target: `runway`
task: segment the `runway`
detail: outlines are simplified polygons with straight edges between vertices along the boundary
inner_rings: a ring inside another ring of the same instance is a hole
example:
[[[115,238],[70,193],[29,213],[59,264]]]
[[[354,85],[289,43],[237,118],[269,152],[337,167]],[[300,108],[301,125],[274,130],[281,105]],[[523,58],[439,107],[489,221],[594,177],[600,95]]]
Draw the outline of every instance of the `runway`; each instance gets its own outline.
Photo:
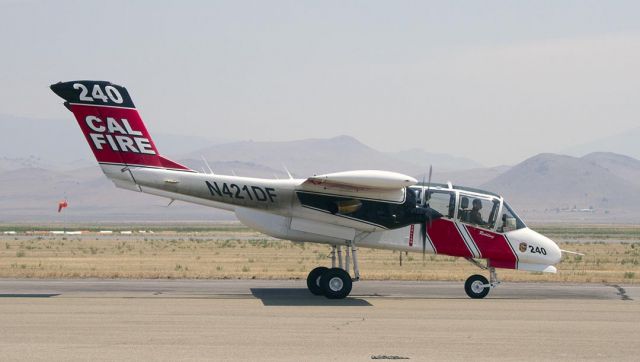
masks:
[[[118,359],[193,360],[360,360],[408,358],[412,360],[560,360],[593,359],[638,360],[640,349],[640,287],[628,285],[505,283],[494,289],[484,301],[467,299],[461,283],[439,282],[362,281],[355,283],[351,298],[336,301],[310,295],[302,280],[267,281],[261,280],[18,280],[0,279],[0,348],[3,360],[111,360]]]

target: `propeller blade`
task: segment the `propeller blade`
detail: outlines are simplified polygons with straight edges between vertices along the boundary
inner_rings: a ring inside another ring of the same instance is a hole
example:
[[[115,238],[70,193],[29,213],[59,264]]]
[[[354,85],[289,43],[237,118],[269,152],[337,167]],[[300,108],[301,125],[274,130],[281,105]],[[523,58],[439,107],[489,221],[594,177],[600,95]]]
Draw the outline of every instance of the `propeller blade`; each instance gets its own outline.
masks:
[[[432,165],[430,165],[429,172],[429,174],[427,186],[425,192],[425,201],[424,205],[426,205],[428,202],[430,198],[429,195],[429,191],[432,178]]]
[[[426,257],[426,246],[427,228],[431,226],[431,221],[432,219],[431,214],[428,209],[428,203],[430,198],[429,192],[432,176],[432,165],[429,166],[429,172],[428,181],[424,190],[421,195],[421,205],[423,208],[427,208],[425,215],[426,219],[421,222],[421,228],[422,248],[423,264],[425,263]],[[424,177],[426,175],[423,175],[423,180],[422,185],[424,186],[425,182]]]
[[[425,190],[422,190],[420,200],[420,206],[423,207],[425,203]],[[422,186],[424,186],[425,182],[425,176],[427,176],[423,174],[422,182]]]
[[[420,231],[422,243],[422,248],[423,264],[424,264],[426,257],[426,245],[427,227],[426,222],[427,221],[423,222],[422,221]]]

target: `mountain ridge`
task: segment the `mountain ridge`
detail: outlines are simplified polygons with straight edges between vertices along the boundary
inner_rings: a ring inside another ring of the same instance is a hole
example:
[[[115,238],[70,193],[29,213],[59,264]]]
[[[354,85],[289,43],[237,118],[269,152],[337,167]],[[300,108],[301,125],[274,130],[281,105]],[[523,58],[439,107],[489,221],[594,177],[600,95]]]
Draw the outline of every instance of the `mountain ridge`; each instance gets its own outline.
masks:
[[[611,170],[603,166],[603,160],[597,161],[598,154],[580,157],[543,153],[531,157],[516,165],[495,178],[481,185],[481,187],[500,193],[516,208],[524,211],[524,214],[540,216],[547,213],[551,219],[554,213],[582,210],[593,213],[594,217],[609,218],[619,217],[628,219],[632,215],[640,215],[640,181],[622,177],[623,169]],[[608,160],[629,160],[628,156],[608,153]]]
[[[635,127],[616,134],[599,138],[565,148],[560,152],[579,157],[593,153],[610,152],[629,156],[640,160],[640,145],[637,140],[640,139],[640,127]]]
[[[379,151],[348,135],[341,135],[330,138],[316,138],[279,142],[255,141],[236,141],[216,144],[170,157],[196,170],[209,172],[200,156],[205,158],[215,173],[267,178],[287,178],[286,166],[296,177],[303,178],[316,174],[359,169],[377,169],[401,172],[421,179],[426,178],[429,167],[433,166],[433,183],[450,181],[455,184],[481,188],[500,193],[525,216],[537,220],[567,219],[571,210],[589,210],[589,214],[579,214],[580,220],[636,221],[640,215],[640,159],[609,152],[594,152],[581,157],[548,153],[541,153],[512,166],[456,168],[478,166],[475,161],[444,154],[432,153],[417,149],[394,152]],[[52,205],[66,195],[70,200],[70,208],[66,211],[70,219],[94,220],[127,220],[131,219],[160,220],[200,220],[210,218],[229,219],[231,214],[200,206],[177,203],[168,208],[164,199],[117,189],[102,173],[82,138],[74,137],[68,153],[78,156],[76,147],[81,147],[90,159],[69,162],[63,167],[61,162],[53,163],[34,155],[22,158],[4,154],[0,159],[0,222],[20,220],[47,220],[58,217]],[[448,160],[461,161],[457,166],[447,165]],[[185,150],[199,144],[183,145]],[[68,124],[77,132],[72,122]]]

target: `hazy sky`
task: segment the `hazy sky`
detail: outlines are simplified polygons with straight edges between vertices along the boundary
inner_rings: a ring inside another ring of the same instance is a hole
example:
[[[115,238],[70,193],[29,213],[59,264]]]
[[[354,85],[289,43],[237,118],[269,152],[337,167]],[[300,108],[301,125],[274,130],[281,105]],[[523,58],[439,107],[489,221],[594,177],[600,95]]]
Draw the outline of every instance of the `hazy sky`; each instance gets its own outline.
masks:
[[[282,140],[350,134],[379,150],[398,150],[419,147],[429,151],[467,156],[487,165],[516,162],[539,152],[554,152],[569,146],[637,127],[640,108],[640,2],[636,1],[348,1],[172,1],[0,1],[0,113],[72,121],[60,100],[47,87],[53,82],[80,79],[108,80],[127,87],[151,131],[232,139]]]

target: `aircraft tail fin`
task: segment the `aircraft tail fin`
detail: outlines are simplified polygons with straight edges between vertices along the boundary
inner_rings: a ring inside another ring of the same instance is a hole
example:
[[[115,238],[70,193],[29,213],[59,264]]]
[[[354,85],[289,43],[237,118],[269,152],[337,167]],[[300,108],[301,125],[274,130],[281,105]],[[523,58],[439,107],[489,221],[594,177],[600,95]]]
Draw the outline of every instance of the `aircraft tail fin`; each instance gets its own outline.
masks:
[[[83,81],[60,82],[50,86],[53,92],[65,100],[65,105],[74,115],[89,144],[98,162],[102,165],[120,165],[136,167],[145,167],[194,172],[189,168],[160,155],[139,114],[126,88],[104,81]]]

